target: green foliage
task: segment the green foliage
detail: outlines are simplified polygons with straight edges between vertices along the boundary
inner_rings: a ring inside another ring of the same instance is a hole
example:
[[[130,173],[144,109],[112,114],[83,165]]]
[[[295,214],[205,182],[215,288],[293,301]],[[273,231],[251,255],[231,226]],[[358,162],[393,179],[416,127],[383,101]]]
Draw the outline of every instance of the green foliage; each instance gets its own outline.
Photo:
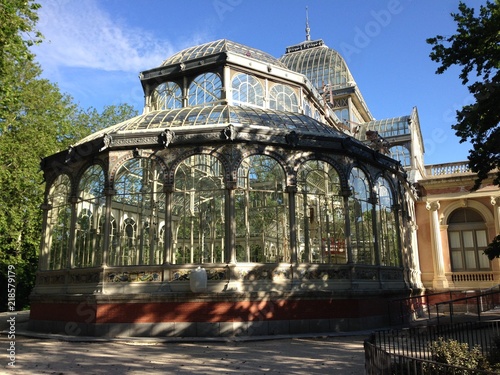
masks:
[[[12,72],[23,66],[26,61],[32,61],[34,56],[30,51],[28,47],[36,43],[39,43],[41,39],[41,34],[35,30],[35,25],[38,18],[36,12],[40,5],[32,1],[20,0],[2,0],[0,3],[0,112],[7,111],[18,99],[19,92],[16,81],[12,76]],[[0,124],[3,125],[2,116],[0,116]],[[3,133],[3,126],[0,130],[0,134]]]
[[[487,356],[488,361],[495,370],[500,370],[500,336],[497,336],[493,338],[492,345]]]
[[[474,96],[475,102],[465,106],[457,112],[457,122],[453,127],[462,143],[470,139],[473,147],[469,154],[469,168],[478,175],[473,189],[479,188],[482,181],[496,168],[500,169],[500,154],[498,145],[500,144],[500,110],[498,104],[500,100],[500,45],[499,41],[500,29],[500,0],[487,1],[485,5],[480,7],[477,17],[474,10],[461,1],[459,4],[459,13],[451,14],[457,25],[457,33],[449,37],[439,36],[427,39],[427,43],[433,46],[430,56],[432,60],[442,64],[436,71],[439,75],[454,65],[461,66],[462,70],[459,76],[464,85],[469,84],[468,90]],[[500,185],[500,171],[494,180],[495,185]]]
[[[489,370],[489,364],[487,360],[482,354],[479,346],[476,346],[470,349],[468,343],[461,343],[452,339],[445,340],[440,337],[437,341],[433,341],[430,346],[433,361],[439,363],[463,368],[462,371],[455,370],[452,374],[472,374],[475,372],[466,370],[466,369],[475,370]],[[437,364],[427,364],[425,373],[434,374],[440,374],[451,373],[448,371]]]
[[[21,0],[0,0],[0,187],[0,267],[0,285],[6,285],[7,266],[15,266],[17,287],[16,294],[16,308],[20,309],[28,305],[28,297],[34,284],[41,230],[41,214],[40,205],[43,201],[44,187],[42,174],[39,167],[40,159],[64,149],[91,132],[124,120],[137,114],[130,105],[108,106],[100,113],[93,108],[83,111],[72,102],[72,98],[61,93],[56,85],[40,77],[42,71],[28,47],[40,41],[41,36],[34,28],[38,18],[36,14],[39,5],[31,1]],[[0,293],[0,311],[6,308],[7,288],[3,288]]]
[[[490,260],[492,260],[495,258],[499,258],[500,256],[500,235],[497,235],[493,240],[486,248],[484,251],[484,254],[487,255]]]

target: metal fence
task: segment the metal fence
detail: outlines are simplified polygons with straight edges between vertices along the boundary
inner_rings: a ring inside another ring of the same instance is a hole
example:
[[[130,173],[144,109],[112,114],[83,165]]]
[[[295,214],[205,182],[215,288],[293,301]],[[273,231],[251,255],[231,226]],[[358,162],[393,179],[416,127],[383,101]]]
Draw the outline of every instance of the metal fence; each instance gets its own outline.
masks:
[[[425,374],[494,374],[494,372],[479,370],[473,370],[434,362],[430,348],[431,343],[440,339],[448,340],[452,339],[462,343],[467,343],[470,347],[479,346],[484,356],[487,356],[491,349],[496,347],[493,340],[500,336],[500,321],[469,322],[441,325],[416,327],[401,329],[382,330],[373,333],[369,339],[365,340],[365,373],[370,375],[401,374],[410,374],[414,375]]]
[[[422,320],[433,321],[438,324],[443,323],[451,323],[469,318],[469,320],[477,320],[490,319],[491,316],[500,316],[500,309],[496,309],[500,304],[500,289],[498,285],[485,291],[453,291],[415,296],[408,298],[393,300],[389,305],[389,317],[392,326],[401,326],[408,325],[416,320]]]

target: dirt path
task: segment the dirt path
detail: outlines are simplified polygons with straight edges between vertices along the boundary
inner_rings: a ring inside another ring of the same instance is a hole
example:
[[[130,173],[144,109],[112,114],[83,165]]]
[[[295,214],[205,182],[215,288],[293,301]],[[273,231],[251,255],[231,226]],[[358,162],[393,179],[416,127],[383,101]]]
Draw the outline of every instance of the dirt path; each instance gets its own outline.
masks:
[[[87,374],[125,374],[129,375],[160,374],[288,374],[347,374],[360,375],[364,373],[364,363],[363,336],[332,337],[315,339],[301,338],[256,341],[206,342],[171,342],[166,343],[141,341],[70,342],[53,339],[35,338],[16,336],[16,367],[8,367],[8,357],[9,341],[5,334],[0,334],[1,358],[0,374],[53,374],[60,375]]]

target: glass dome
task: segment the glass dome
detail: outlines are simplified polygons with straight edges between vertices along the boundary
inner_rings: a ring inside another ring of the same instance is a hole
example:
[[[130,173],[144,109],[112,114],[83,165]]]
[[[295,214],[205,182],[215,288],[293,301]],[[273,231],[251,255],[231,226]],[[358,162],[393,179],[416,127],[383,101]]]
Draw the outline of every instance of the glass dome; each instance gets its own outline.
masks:
[[[304,74],[318,90],[322,91],[322,86],[327,85],[333,90],[356,85],[354,79],[350,72],[344,59],[339,53],[323,44],[321,42],[318,47],[299,49],[298,51],[288,52],[280,58],[280,61],[286,65],[290,69]]]
[[[177,53],[165,60],[160,66],[166,66],[204,57],[224,52],[230,52],[249,58],[253,58],[265,63],[269,63],[284,68],[288,68],[284,64],[274,57],[269,54],[254,48],[249,47],[226,39],[219,39],[221,40],[214,41],[200,45],[188,48]]]

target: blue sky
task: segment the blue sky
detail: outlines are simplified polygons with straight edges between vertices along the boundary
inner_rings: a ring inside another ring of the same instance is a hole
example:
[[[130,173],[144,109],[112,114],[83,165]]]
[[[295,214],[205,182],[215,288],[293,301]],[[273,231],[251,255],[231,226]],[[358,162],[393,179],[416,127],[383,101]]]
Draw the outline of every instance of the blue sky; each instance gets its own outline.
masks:
[[[429,58],[431,48],[424,40],[439,34],[447,36],[455,34],[456,26],[449,14],[457,10],[458,0],[193,0],[37,0],[42,5],[38,27],[45,37],[45,41],[33,49],[44,71],[43,76],[58,84],[62,91],[69,94],[83,108],[93,107],[101,110],[105,105],[129,103],[142,112],[143,96],[138,76],[139,72],[155,67],[174,53],[190,46],[224,38],[262,50],[278,58],[285,52],[285,47],[305,41],[305,10],[307,6],[312,39],[323,39],[328,47],[335,49],[344,57],[373,116],[377,119],[408,115],[414,106],[418,108],[425,146],[425,164],[433,164],[467,160],[469,144],[460,144],[451,127],[455,120],[455,111],[471,101],[471,96],[458,78],[459,68],[454,68],[441,75],[434,74],[438,65]],[[478,8],[485,0],[466,0],[467,5]]]

